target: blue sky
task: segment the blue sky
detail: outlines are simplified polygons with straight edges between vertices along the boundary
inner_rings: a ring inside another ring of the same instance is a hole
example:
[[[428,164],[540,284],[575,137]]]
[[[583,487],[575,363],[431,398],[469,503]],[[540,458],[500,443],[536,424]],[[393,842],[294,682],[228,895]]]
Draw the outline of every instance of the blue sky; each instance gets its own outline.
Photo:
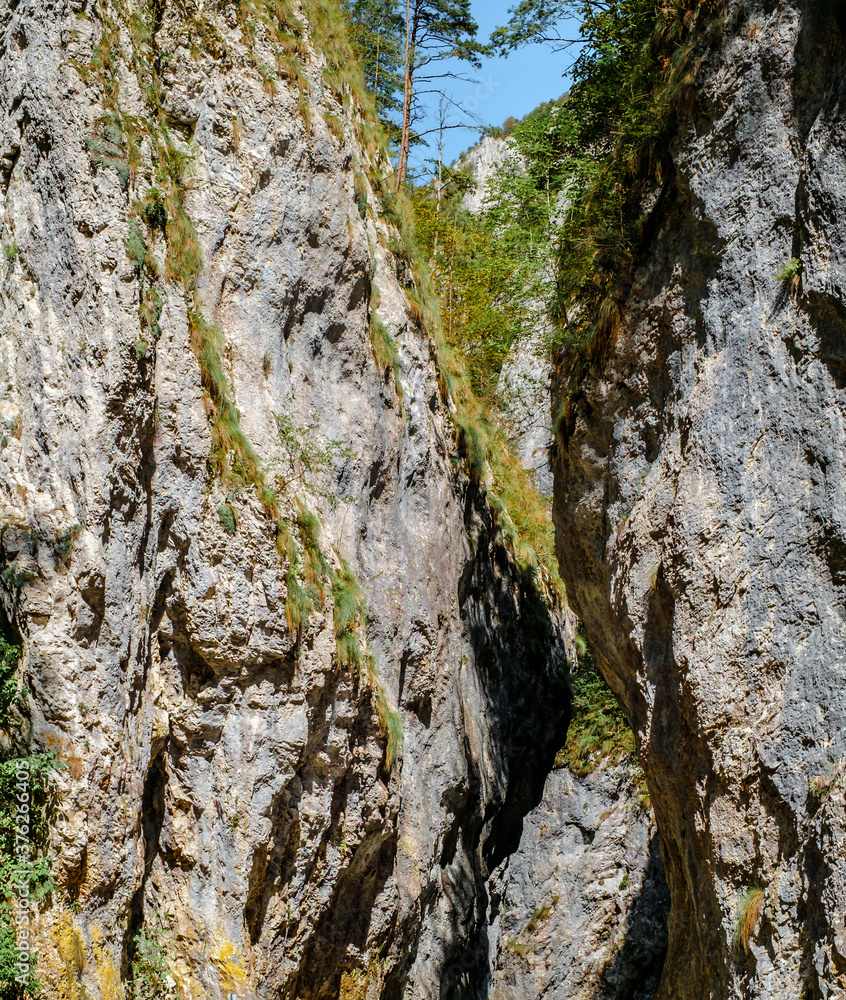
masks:
[[[569,79],[564,75],[573,58],[572,52],[553,52],[548,46],[532,45],[516,51],[506,58],[487,58],[479,71],[455,60],[439,64],[474,78],[475,82],[471,83],[455,80],[444,80],[443,87],[457,103],[465,105],[487,125],[501,125],[509,115],[522,117],[542,102],[556,98],[568,89]],[[473,14],[479,25],[479,38],[485,42],[493,29],[505,23],[516,0],[475,0],[472,4]],[[450,162],[478,140],[478,132],[457,128],[445,131],[445,161]],[[423,169],[426,158],[437,156],[437,135],[429,135],[429,148],[417,146],[412,155],[412,169]],[[436,98],[426,98],[434,103],[426,120],[417,124],[418,130],[437,127]],[[461,121],[458,111],[452,113],[452,122]]]

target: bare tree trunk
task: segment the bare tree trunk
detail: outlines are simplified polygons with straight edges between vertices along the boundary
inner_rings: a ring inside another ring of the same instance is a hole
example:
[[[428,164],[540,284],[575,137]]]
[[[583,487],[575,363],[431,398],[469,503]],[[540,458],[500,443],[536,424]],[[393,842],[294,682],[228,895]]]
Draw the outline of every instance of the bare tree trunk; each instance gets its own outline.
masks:
[[[373,89],[377,115],[379,114],[379,97],[378,86],[380,63],[381,33],[383,21],[380,21],[379,28],[377,32],[376,59],[374,84]]]
[[[406,180],[410,139],[410,131],[411,109],[413,78],[413,56],[411,24],[411,0],[407,0],[406,27],[405,76],[403,120],[397,177],[397,186],[402,187]]]

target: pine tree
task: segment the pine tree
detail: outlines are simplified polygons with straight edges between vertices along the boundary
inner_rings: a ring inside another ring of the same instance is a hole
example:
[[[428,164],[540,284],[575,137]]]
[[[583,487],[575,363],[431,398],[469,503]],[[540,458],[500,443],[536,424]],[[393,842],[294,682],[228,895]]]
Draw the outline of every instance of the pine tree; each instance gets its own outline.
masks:
[[[363,63],[366,84],[374,95],[379,116],[390,127],[399,128],[393,116],[401,110],[401,94],[403,86],[405,23],[400,0],[344,0],[344,7],[350,22],[350,34]]]
[[[398,185],[404,184],[407,172],[409,147],[411,140],[412,111],[416,84],[424,80],[432,80],[434,75],[426,70],[433,64],[449,58],[458,58],[477,68],[481,65],[480,57],[489,51],[488,47],[475,41],[478,27],[470,12],[470,0],[406,0],[403,114],[398,170]]]

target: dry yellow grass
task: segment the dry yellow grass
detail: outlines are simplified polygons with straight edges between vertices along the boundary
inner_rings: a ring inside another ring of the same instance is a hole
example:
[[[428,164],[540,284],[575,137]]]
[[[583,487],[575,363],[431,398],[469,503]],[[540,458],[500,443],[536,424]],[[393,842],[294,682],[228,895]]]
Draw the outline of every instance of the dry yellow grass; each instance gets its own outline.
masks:
[[[746,892],[741,900],[738,910],[734,938],[734,943],[737,948],[748,954],[750,941],[761,917],[766,899],[765,889],[759,887],[750,887]]]

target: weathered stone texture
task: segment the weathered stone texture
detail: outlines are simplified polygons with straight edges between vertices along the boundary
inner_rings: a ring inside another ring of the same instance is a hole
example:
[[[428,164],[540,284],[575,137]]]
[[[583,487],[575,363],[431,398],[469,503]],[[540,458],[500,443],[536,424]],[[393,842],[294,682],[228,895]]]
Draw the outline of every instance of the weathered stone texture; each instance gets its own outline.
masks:
[[[368,165],[347,116],[325,86],[318,49],[308,48],[304,67],[312,92],[305,117],[292,84],[262,80],[275,55],[260,23],[251,55],[232,6],[214,20],[228,54],[212,57],[176,2],[163,3],[155,37],[165,86],[165,116],[177,147],[189,158],[185,206],[197,229],[205,258],[195,299],[164,278],[160,336],[154,342],[139,320],[140,276],[127,251],[131,203],[156,185],[148,139],[127,177],[96,148],[105,110],[98,77],[81,75],[101,39],[105,6],[25,1],[3,5],[0,71],[3,272],[0,287],[0,468],[4,626],[23,641],[30,746],[52,746],[63,761],[52,840],[57,889],[41,923],[41,973],[48,997],[119,998],[141,928],[164,941],[176,994],[188,997],[484,996],[488,972],[485,879],[518,842],[523,815],[537,804],[566,722],[562,629],[504,547],[483,496],[462,477],[429,338],[411,320],[372,190],[365,220],[354,176]],[[337,568],[345,558],[363,586],[367,607],[366,644],[405,733],[402,758],[389,768],[367,673],[339,665],[330,586],[304,628],[291,627],[286,612],[288,562],[275,549],[276,527],[250,485],[224,482],[210,470],[211,433],[200,368],[191,340],[188,309],[198,309],[224,332],[223,366],[244,427],[292,526],[301,504],[321,518],[321,549]],[[330,456],[314,472],[284,483],[288,459],[273,416],[281,413]],[[122,112],[140,119],[151,112],[127,59],[132,44],[124,27],[113,69]],[[374,361],[368,312],[373,284],[400,356],[397,376]],[[164,264],[165,238],[148,233],[152,254]],[[217,510],[228,503],[235,516],[230,536]]]
[[[571,601],[584,623],[594,653],[633,722],[656,813],[672,896],[669,952],[659,997],[835,998],[846,991],[846,828],[843,824],[843,761],[846,749],[846,640],[844,597],[844,397],[846,354],[846,155],[846,21],[841,3],[729,3],[722,38],[702,68],[696,108],[671,149],[675,170],[657,210],[656,229],[628,297],[618,337],[601,372],[588,373],[567,407],[557,443],[555,508],[561,563]],[[746,949],[733,940],[742,898],[754,886],[765,889],[764,907]],[[559,366],[558,402],[573,389],[567,357]],[[803,273],[795,282],[778,277],[791,258],[802,259]]]

